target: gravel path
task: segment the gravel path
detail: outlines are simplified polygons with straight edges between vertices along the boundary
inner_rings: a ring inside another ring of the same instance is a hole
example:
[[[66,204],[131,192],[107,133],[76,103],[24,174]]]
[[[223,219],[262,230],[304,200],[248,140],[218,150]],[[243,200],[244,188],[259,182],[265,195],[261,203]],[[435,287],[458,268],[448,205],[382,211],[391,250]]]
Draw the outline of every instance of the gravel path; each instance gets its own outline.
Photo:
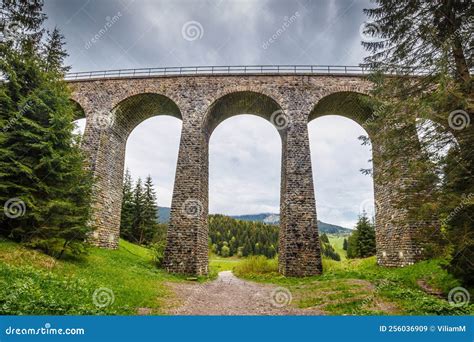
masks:
[[[291,293],[285,288],[261,284],[242,280],[234,276],[231,271],[224,271],[219,273],[216,280],[204,284],[194,283],[173,283],[169,284],[177,295],[182,305],[175,309],[169,311],[169,314],[180,315],[319,315],[323,312],[312,309],[298,309],[291,305]]]

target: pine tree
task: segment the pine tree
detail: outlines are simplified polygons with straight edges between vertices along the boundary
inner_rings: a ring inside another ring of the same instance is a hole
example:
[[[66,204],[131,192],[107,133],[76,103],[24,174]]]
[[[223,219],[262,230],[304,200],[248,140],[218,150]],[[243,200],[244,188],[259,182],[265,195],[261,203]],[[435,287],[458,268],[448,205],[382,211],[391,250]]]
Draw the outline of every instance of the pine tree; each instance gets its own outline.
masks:
[[[412,71],[418,69],[431,69],[444,59],[445,50],[449,52],[450,69],[455,77],[467,86],[472,82],[469,70],[472,66],[472,61],[469,57],[472,40],[472,25],[470,21],[474,10],[474,4],[470,1],[423,1],[401,0],[395,2],[391,0],[374,0],[377,7],[363,10],[374,22],[367,25],[365,33],[377,39],[362,42],[363,46],[373,54],[365,59],[374,67]]]
[[[348,247],[348,242],[346,238],[344,238],[343,243],[343,250],[347,251]]]
[[[70,70],[70,66],[64,66],[63,61],[68,55],[64,49],[64,36],[60,32],[56,26],[52,32],[48,32],[48,36],[47,41],[42,53],[44,60],[46,71],[51,72],[58,72],[61,74],[58,76],[64,76],[65,73]]]
[[[360,253],[358,241],[358,231],[356,230],[351,233],[348,239],[347,256],[349,258],[356,258],[360,257]]]
[[[322,233],[324,234],[321,234],[320,239],[322,242],[329,243],[329,239],[326,233]]]
[[[351,235],[348,240],[347,247],[347,254],[349,258],[363,258],[375,255],[376,251],[375,238],[375,232],[374,225],[370,221],[367,216],[367,215],[364,211],[359,217],[356,227],[355,231]]]
[[[130,241],[133,236],[132,229],[134,213],[134,205],[132,187],[133,186],[132,181],[131,175],[129,169],[126,169],[125,176],[124,174],[123,193],[121,216],[120,231],[121,237],[125,239]]]
[[[135,187],[133,191],[133,209],[132,232],[132,242],[139,243],[141,233],[143,229],[143,213],[144,199],[142,183],[141,178],[138,178]]]
[[[358,232],[358,238],[357,242],[359,246],[360,256],[362,258],[370,256],[375,255],[376,251],[375,242],[375,232],[373,224],[369,220],[366,213],[364,211],[357,222],[356,228]]]
[[[43,4],[42,0],[21,1],[3,0],[0,9],[0,46],[17,51],[24,50],[30,50],[40,42],[44,31],[41,27],[46,17],[42,12]]]
[[[472,1],[403,1],[375,0],[376,8],[364,10],[373,22],[367,26],[367,33],[378,39],[362,43],[372,53],[365,61],[382,72],[394,70],[400,74],[415,73],[429,70],[428,74],[418,77],[409,83],[405,77],[386,77],[374,74],[374,88],[371,103],[374,109],[373,117],[380,118],[369,123],[368,128],[377,131],[378,138],[385,141],[383,154],[385,159],[394,159],[401,155],[412,155],[419,152],[418,147],[406,135],[411,130],[403,129],[421,119],[445,123],[446,127],[434,124],[425,129],[421,145],[425,158],[409,165],[413,186],[404,187],[399,198],[411,202],[406,221],[439,222],[418,232],[416,237],[425,257],[448,257],[449,264],[448,269],[468,285],[474,282],[470,250],[474,249],[474,237],[472,233],[472,219],[473,203],[464,199],[474,191],[474,131],[471,126],[474,121],[474,108],[471,101],[473,92],[472,61],[472,16],[474,5]],[[386,182],[397,175],[392,171],[379,174],[379,182]],[[394,129],[384,129],[376,122],[389,122]],[[448,157],[439,157],[448,146],[450,150]],[[446,134],[450,125],[456,135]],[[449,118],[454,114],[458,121]]]
[[[156,196],[152,180],[150,175],[148,175],[145,181],[144,191],[143,196],[143,209],[142,213],[143,221],[142,231],[140,233],[139,243],[150,242],[153,238],[155,234],[157,229],[158,215],[158,208],[156,202]]]
[[[14,37],[14,41],[0,44],[0,70],[6,79],[0,86],[0,121],[3,128],[0,132],[0,173],[2,180],[0,187],[0,201],[6,206],[11,205],[11,210],[6,212],[0,220],[2,234],[41,249],[59,258],[66,252],[77,254],[84,251],[86,237],[90,231],[87,223],[89,219],[91,179],[84,167],[84,159],[73,134],[73,109],[69,101],[70,94],[66,84],[59,76],[59,71],[55,69],[47,70],[40,52],[43,47],[40,43],[42,32],[40,27],[45,17],[40,13],[42,3],[34,0],[29,7],[22,2],[9,1],[4,3],[2,11],[21,33]],[[58,55],[65,53],[61,45],[49,48]],[[56,61],[62,65],[64,60],[61,58]]]

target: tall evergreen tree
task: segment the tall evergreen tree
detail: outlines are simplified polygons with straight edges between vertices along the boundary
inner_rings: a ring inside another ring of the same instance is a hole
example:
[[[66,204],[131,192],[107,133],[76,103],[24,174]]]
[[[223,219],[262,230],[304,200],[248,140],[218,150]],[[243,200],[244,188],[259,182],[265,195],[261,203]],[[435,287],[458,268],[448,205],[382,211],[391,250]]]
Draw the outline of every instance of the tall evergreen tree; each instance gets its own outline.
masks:
[[[143,210],[144,204],[143,187],[141,178],[139,177],[136,182],[135,187],[133,191],[133,211],[132,230],[131,228],[132,234],[132,242],[139,243],[140,232],[142,231],[144,222],[143,221]]]
[[[67,55],[66,51],[64,49],[65,42],[64,41],[64,36],[60,32],[56,26],[52,32],[48,32],[48,37],[42,53],[44,60],[46,71],[51,72],[58,72],[61,74],[58,76],[64,76],[65,73],[70,70],[70,66],[65,66],[63,62]]]
[[[375,238],[375,230],[373,224],[369,220],[366,213],[364,211],[357,222],[356,228],[358,232],[358,238],[357,242],[359,246],[360,257],[366,257],[370,256],[375,255],[376,251]]]
[[[375,255],[376,251],[375,238],[375,231],[374,226],[369,220],[366,213],[364,211],[359,217],[356,227],[355,231],[351,235],[348,240],[347,247],[347,253],[349,258],[363,258]]]
[[[124,176],[122,208],[121,217],[121,236],[127,240],[139,244],[162,243],[166,237],[166,226],[158,224],[158,208],[156,202],[156,195],[151,177],[147,176],[144,185],[139,177],[133,188],[133,182],[129,170],[127,169]]]
[[[351,234],[348,238],[347,253],[347,257],[350,258],[356,258],[360,257],[360,252],[358,240],[358,231],[356,230],[351,233]]]
[[[152,180],[150,175],[148,175],[145,181],[144,187],[143,198],[143,208],[142,212],[143,222],[142,229],[140,233],[139,243],[142,243],[151,241],[157,230],[158,214],[158,208],[156,202],[156,196]]]
[[[465,198],[474,192],[474,131],[471,126],[474,121],[472,62],[472,16],[474,5],[472,1],[403,1],[375,0],[376,7],[364,11],[373,22],[367,26],[367,33],[376,38],[362,43],[372,53],[365,61],[382,72],[393,71],[403,75],[414,73],[423,74],[409,81],[406,77],[385,77],[380,74],[374,75],[373,107],[374,116],[384,120],[371,120],[369,128],[378,131],[378,138],[385,141],[383,154],[386,159],[396,158],[401,155],[414,155],[420,151],[408,136],[411,130],[405,129],[420,119],[442,122],[446,126],[432,124],[425,130],[421,146],[427,158],[410,163],[409,168],[414,182],[413,186],[401,188],[403,195],[398,198],[409,198],[411,205],[406,220],[439,222],[416,233],[426,257],[448,257],[450,264],[448,268],[468,285],[474,283],[471,251],[474,250],[474,237],[472,231],[472,213],[474,204]],[[381,183],[396,175],[396,169],[379,175]],[[377,123],[390,121],[392,129],[385,129]],[[448,156],[439,158],[447,148],[451,148]],[[455,134],[446,134],[446,129],[450,129]],[[439,175],[439,179],[433,179],[433,173]]]
[[[133,221],[134,215],[134,201],[132,187],[133,185],[131,175],[129,169],[127,168],[124,176],[122,205],[121,212],[121,216],[120,231],[121,237],[127,240],[131,240],[133,235],[132,228]]]
[[[0,9],[0,45],[16,51],[25,50],[32,50],[33,47],[37,47],[42,37],[43,33],[42,25],[47,16],[42,12],[43,4],[42,0],[19,1],[17,0],[3,0]]]
[[[320,239],[322,242],[329,243],[329,239],[326,233],[322,233],[324,234],[321,234]]]
[[[2,178],[0,185],[0,199],[6,209],[0,219],[1,227],[0,233],[38,248],[59,257],[65,252],[80,253],[84,250],[84,242],[90,230],[88,226],[90,207],[91,178],[84,168],[84,159],[73,134],[73,109],[69,101],[70,93],[57,68],[63,64],[66,53],[62,49],[62,44],[51,46],[47,43],[43,46],[41,42],[42,31],[41,27],[44,17],[41,13],[42,1],[25,2],[5,1],[2,10],[9,28],[15,27],[20,33],[4,41],[0,46],[0,71],[7,80],[0,85],[0,122],[2,126],[0,133],[0,174]],[[57,59],[57,64],[48,70],[41,55],[42,49],[48,49],[53,53],[62,57]]]
[[[366,33],[376,39],[362,42],[363,46],[372,53],[365,60],[376,68],[405,70],[409,72],[414,70],[425,69],[431,70],[444,61],[446,51],[448,55],[449,68],[455,78],[469,88],[472,81],[469,70],[472,66],[471,52],[472,46],[472,15],[474,8],[472,1],[423,1],[401,0],[397,1],[387,0],[373,0],[377,7],[363,10],[373,22],[366,26]]]

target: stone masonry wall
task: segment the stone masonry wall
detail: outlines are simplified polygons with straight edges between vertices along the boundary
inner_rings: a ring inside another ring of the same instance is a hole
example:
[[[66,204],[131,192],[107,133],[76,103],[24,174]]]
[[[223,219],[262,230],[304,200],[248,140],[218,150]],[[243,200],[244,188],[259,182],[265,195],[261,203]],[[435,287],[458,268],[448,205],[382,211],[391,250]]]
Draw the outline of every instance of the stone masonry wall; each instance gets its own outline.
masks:
[[[344,76],[269,75],[211,75],[89,80],[70,82],[73,92],[73,98],[84,110],[87,120],[82,146],[89,156],[89,167],[95,176],[94,211],[92,223],[96,229],[91,239],[98,247],[117,248],[119,235],[124,157],[127,138],[136,125],[153,115],[171,115],[180,118],[183,122],[165,254],[165,266],[168,271],[195,275],[208,273],[208,142],[213,129],[225,118],[239,114],[255,114],[265,118],[275,125],[282,139],[281,215],[279,268],[281,273],[290,276],[304,276],[322,273],[322,267],[317,225],[316,208],[307,125],[309,120],[331,112],[349,117],[362,124],[360,111],[356,112],[351,101],[355,94],[366,94],[371,84],[363,77]],[[375,189],[378,208],[376,219],[379,263],[390,266],[402,266],[416,260],[409,228],[396,226],[396,215],[403,215],[403,210],[390,207],[391,196],[397,196],[392,187],[375,183]],[[388,246],[396,245],[404,258],[397,257]],[[387,231],[397,232],[388,238]],[[344,112],[338,113],[337,108]]]

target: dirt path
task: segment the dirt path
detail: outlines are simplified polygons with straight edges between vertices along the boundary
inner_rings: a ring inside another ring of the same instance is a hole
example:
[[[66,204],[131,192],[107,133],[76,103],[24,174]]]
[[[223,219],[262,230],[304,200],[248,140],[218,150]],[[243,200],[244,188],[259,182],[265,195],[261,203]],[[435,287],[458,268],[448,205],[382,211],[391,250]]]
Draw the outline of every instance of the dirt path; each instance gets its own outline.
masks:
[[[299,309],[291,306],[291,293],[285,288],[259,284],[239,279],[233,275],[231,271],[223,271],[218,274],[218,278],[214,281],[202,284],[196,283],[175,283],[169,284],[177,295],[181,304],[177,309],[170,310],[168,314],[181,315],[319,315],[323,313],[318,310]]]

